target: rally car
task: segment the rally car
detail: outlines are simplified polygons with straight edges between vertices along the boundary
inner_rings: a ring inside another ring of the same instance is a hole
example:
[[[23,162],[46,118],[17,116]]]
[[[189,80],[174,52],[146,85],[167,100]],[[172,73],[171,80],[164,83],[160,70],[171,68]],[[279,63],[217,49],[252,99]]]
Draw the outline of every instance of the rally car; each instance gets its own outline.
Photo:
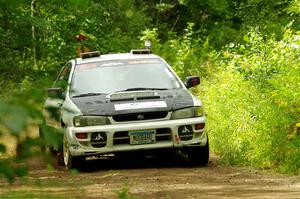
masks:
[[[60,119],[56,120],[49,118],[45,110],[46,125],[64,130],[62,151],[64,163],[68,169],[76,168],[88,157],[94,156],[96,157],[111,154],[122,154],[122,152],[140,152],[172,150],[177,150],[186,155],[192,164],[207,165],[209,158],[209,147],[208,136],[205,130],[205,122],[206,118],[201,101],[186,89],[199,85],[200,79],[196,76],[189,76],[183,83],[168,63],[162,58],[152,53],[150,49],[136,49],[127,53],[109,54],[101,55],[97,52],[82,53],[80,58],[70,60],[62,69],[52,88],[48,88],[48,97],[44,105],[45,109],[53,108],[59,111]]]

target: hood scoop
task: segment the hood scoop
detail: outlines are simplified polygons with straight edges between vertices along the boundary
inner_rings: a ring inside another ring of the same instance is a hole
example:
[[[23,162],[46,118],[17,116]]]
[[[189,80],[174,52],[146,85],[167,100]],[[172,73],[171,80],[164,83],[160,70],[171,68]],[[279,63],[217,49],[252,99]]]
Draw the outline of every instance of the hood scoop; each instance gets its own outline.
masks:
[[[151,99],[157,99],[161,97],[159,96],[158,96],[156,92],[152,91],[133,91],[135,92],[129,91],[131,92],[122,92],[109,94],[106,98],[110,99],[111,102],[132,100]]]
[[[160,99],[160,96],[145,96],[143,97],[138,97],[135,99],[139,100],[150,99]]]

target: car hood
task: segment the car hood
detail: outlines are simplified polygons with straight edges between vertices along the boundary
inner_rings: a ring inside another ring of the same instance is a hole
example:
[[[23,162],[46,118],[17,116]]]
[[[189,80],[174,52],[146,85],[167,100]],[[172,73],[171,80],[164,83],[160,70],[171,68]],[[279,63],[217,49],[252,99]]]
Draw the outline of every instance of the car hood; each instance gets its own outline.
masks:
[[[126,114],[144,112],[148,112],[165,111],[167,112],[180,109],[182,108],[194,106],[194,101],[192,96],[187,90],[183,89],[171,89],[173,90],[151,91],[135,91],[115,93],[109,95],[105,94],[103,95],[83,97],[71,98],[75,104],[84,115],[96,115],[111,116],[121,114]]]

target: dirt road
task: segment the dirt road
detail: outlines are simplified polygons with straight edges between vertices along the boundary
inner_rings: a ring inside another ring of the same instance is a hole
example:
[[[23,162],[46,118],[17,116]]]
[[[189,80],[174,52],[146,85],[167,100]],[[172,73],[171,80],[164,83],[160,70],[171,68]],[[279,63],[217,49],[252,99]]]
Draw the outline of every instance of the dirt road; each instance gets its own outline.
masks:
[[[141,198],[162,198],[166,199],[173,198],[262,198],[300,198],[300,177],[282,175],[243,167],[232,167],[220,165],[217,157],[212,157],[210,164],[206,167],[187,167],[184,162],[177,162],[170,158],[151,158],[88,160],[86,164],[85,163],[78,174],[70,174],[65,171],[63,167],[50,171],[46,169],[41,159],[34,159],[30,161],[31,169],[29,176],[22,180],[18,180],[14,185],[9,185],[3,181],[0,181],[0,198],[118,198],[118,193],[128,197]]]

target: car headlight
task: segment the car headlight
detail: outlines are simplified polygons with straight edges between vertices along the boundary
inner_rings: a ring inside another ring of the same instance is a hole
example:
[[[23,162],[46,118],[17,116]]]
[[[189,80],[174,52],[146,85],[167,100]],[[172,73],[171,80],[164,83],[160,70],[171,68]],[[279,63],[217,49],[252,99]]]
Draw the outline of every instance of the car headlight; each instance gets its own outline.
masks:
[[[75,116],[74,119],[74,126],[79,127],[90,126],[103,125],[110,124],[110,123],[107,117],[101,116]]]
[[[204,111],[202,107],[198,106],[196,107],[194,107],[186,108],[174,111],[171,116],[171,119],[182,119],[187,118],[200,117],[204,115]]]

